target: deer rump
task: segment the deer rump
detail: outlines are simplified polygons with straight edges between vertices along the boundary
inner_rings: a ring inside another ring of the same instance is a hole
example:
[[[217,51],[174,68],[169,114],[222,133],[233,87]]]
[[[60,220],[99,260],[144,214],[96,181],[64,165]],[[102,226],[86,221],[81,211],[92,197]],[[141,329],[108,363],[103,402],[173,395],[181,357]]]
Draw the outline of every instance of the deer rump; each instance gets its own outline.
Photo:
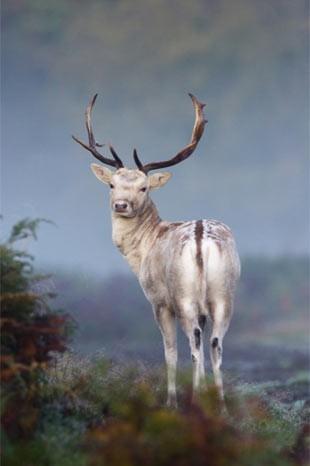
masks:
[[[171,312],[182,319],[181,313],[185,303],[189,305],[193,312],[198,315],[205,314],[212,318],[212,301],[221,299],[226,300],[233,295],[240,272],[240,265],[234,239],[230,229],[223,223],[212,220],[172,223],[161,226],[157,237],[161,236],[160,243],[155,241],[154,245],[149,249],[151,253],[142,260],[139,278],[140,283],[147,298],[153,306],[168,306]]]

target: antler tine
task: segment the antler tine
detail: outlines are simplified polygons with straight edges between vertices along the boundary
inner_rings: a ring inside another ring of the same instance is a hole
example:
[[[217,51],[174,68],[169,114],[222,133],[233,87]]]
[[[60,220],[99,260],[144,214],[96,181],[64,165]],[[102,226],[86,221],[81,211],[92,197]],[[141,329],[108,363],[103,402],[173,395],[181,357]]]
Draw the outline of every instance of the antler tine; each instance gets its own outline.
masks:
[[[88,135],[89,143],[91,147],[96,147],[96,143],[92,128],[91,119],[91,114],[95,103],[98,96],[97,92],[90,101],[86,109],[85,114],[85,123]]]
[[[198,101],[198,100],[193,94],[189,93],[191,99],[195,110],[195,121],[193,129],[190,143],[172,158],[166,161],[158,162],[154,162],[143,165],[138,156],[136,151],[134,151],[134,158],[135,162],[139,169],[146,174],[150,171],[156,169],[164,168],[175,165],[181,162],[190,156],[194,152],[203,133],[205,125],[207,122],[204,117],[203,110],[205,104]]]
[[[116,168],[120,168],[124,166],[121,160],[116,153],[114,149],[110,145],[110,150],[112,154],[113,160],[108,158],[99,153],[96,147],[102,147],[102,145],[98,144],[95,139],[93,132],[91,120],[91,116],[92,110],[96,101],[98,94],[95,94],[89,103],[86,109],[85,114],[85,123],[88,136],[89,145],[88,145],[76,137],[72,136],[73,140],[80,144],[84,148],[90,152],[91,152],[93,156],[103,163],[112,166]]]
[[[109,149],[116,163],[121,167],[123,167],[123,164],[121,160],[117,154],[114,148],[112,147],[114,146],[109,145]]]
[[[143,165],[138,156],[137,151],[135,148],[133,151],[133,157],[135,162],[137,166],[140,171],[144,171],[144,169]]]

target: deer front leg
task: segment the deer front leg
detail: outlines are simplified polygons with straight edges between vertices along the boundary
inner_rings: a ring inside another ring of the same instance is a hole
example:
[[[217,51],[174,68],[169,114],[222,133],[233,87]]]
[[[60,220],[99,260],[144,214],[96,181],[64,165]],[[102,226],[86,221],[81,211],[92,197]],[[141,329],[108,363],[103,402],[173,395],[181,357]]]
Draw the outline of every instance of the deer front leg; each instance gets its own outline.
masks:
[[[170,407],[177,407],[176,384],[177,353],[176,328],[176,323],[174,315],[171,312],[167,306],[157,306],[154,310],[156,320],[162,334],[164,347],[165,358],[167,370],[167,392],[168,390],[167,405]]]

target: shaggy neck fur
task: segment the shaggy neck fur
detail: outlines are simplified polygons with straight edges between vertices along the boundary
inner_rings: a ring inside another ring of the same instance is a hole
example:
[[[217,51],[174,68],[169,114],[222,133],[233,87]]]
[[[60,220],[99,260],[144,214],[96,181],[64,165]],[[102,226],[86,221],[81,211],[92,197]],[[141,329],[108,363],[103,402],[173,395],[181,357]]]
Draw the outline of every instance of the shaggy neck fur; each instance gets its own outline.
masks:
[[[134,272],[139,275],[140,266],[144,257],[150,250],[147,246],[151,243],[161,222],[157,209],[153,201],[149,198],[143,210],[139,214],[132,218],[121,217],[112,211],[112,235],[113,241],[127,261]]]

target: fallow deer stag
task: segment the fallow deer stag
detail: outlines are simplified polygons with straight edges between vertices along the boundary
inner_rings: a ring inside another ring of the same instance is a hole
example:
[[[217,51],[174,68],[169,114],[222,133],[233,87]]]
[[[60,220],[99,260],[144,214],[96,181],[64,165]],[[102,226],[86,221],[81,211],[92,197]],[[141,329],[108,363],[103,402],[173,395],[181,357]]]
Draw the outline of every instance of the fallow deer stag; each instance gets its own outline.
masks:
[[[194,395],[204,384],[205,375],[203,337],[207,315],[213,323],[210,342],[210,355],[215,381],[220,398],[224,398],[221,370],[223,338],[228,328],[232,316],[234,293],[240,273],[240,262],[231,230],[223,223],[213,220],[206,220],[174,222],[162,221],[155,205],[149,196],[149,192],[166,184],[171,176],[169,172],[149,174],[150,171],[175,165],[187,159],[194,151],[203,133],[206,122],[203,112],[204,105],[189,93],[195,110],[195,121],[190,143],[173,157],[166,161],[143,164],[134,149],[133,156],[138,169],[126,169],[112,146],[108,146],[113,158],[108,158],[100,153],[92,130],[91,113],[97,97],[97,93],[90,102],[86,110],[86,127],[88,135],[88,144],[73,136],[74,140],[101,162],[115,168],[114,172],[101,165],[91,163],[91,168],[96,177],[110,187],[110,200],[112,215],[112,235],[114,243],[128,262],[138,279],[147,299],[151,303],[156,321],[162,333],[167,370],[168,406],[176,406],[176,375],[177,357],[176,334],[176,319],[178,319],[189,341],[193,367],[193,391]]]

